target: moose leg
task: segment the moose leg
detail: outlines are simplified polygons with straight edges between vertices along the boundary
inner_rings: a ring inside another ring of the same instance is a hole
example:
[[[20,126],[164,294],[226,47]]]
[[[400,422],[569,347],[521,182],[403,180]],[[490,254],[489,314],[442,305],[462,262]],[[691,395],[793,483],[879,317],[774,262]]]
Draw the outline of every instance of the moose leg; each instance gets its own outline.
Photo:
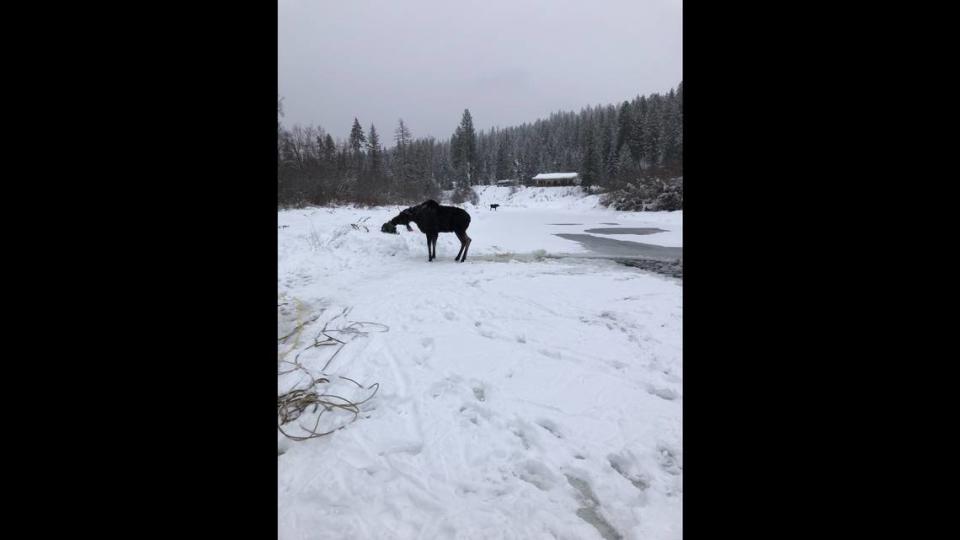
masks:
[[[464,262],[466,258],[468,249],[470,244],[473,240],[469,237],[465,235],[467,234],[465,232],[464,235],[466,238],[466,244],[465,242],[463,253],[460,262]]]
[[[428,251],[428,262],[432,261],[431,244],[431,238],[429,234],[426,236]]]
[[[457,230],[456,234],[461,243],[460,249],[456,257],[455,256],[455,261],[459,261],[464,251],[465,247],[465,233],[458,231]]]
[[[438,237],[438,233],[435,233],[431,235],[430,234],[428,242],[429,243],[430,259],[431,261],[436,258],[436,245]]]

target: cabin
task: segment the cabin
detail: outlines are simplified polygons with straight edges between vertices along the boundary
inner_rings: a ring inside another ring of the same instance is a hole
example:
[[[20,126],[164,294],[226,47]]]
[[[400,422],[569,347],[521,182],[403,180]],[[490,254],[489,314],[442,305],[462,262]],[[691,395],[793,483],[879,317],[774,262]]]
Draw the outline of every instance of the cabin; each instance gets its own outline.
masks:
[[[557,186],[580,185],[581,180],[577,172],[562,172],[560,173],[542,173],[538,174],[531,179],[531,184],[538,186]]]

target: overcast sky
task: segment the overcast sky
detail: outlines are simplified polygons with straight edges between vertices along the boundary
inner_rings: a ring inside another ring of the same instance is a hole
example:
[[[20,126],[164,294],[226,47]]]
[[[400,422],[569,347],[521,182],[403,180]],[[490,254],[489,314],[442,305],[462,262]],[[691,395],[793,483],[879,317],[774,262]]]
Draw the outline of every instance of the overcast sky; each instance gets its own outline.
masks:
[[[477,130],[528,123],[558,110],[578,110],[588,105],[618,103],[642,94],[667,91],[682,81],[682,0],[278,0],[278,91],[283,100],[285,126],[317,124],[337,138],[346,137],[356,116],[367,133],[373,122],[385,146],[390,146],[398,119],[402,117],[414,136],[449,137],[459,123],[464,109],[469,108]]]

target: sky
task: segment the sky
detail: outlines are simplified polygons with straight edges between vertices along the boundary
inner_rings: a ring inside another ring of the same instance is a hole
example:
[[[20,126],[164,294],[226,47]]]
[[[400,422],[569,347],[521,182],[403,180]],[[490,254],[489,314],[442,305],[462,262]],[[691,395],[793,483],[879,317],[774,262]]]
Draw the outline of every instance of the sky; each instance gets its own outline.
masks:
[[[400,117],[415,137],[448,138],[459,124],[465,108],[470,110],[476,130],[517,125],[546,117],[557,111],[577,111],[589,105],[617,104],[640,95],[668,91],[682,81],[682,0],[278,0],[278,95],[283,99],[284,125],[318,125],[336,138],[346,138],[356,117],[366,133],[374,123],[383,144],[390,147]]]

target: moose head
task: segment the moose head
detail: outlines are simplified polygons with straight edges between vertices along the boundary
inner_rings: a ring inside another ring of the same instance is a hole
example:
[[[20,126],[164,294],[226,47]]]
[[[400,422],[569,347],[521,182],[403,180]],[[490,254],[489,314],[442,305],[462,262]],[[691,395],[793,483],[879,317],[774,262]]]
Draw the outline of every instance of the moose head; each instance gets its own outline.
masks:
[[[381,232],[393,234],[397,234],[396,225],[405,225],[408,231],[413,231],[412,227],[408,224],[415,219],[418,207],[411,207],[402,211],[395,217],[386,223],[385,222],[381,228]]]

